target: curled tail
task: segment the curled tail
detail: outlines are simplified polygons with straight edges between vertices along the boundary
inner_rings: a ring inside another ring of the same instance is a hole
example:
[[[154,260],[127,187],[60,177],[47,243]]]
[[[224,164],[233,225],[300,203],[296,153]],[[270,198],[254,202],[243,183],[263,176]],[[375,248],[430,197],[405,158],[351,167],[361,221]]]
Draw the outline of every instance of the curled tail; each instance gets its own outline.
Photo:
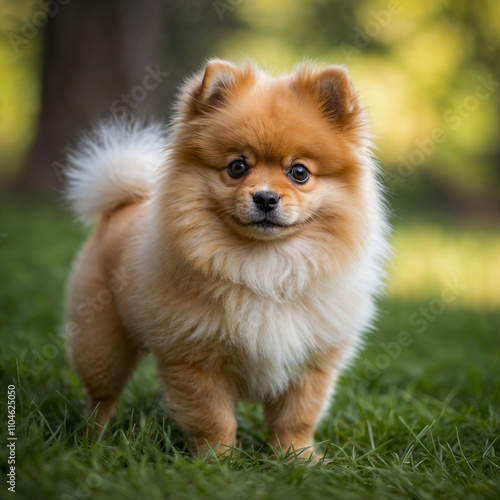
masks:
[[[100,214],[108,213],[120,205],[135,200],[149,198],[157,179],[156,175],[166,160],[166,131],[164,126],[157,123],[149,123],[140,120],[130,121],[114,119],[107,121],[103,121],[90,132],[84,135],[75,149],[68,154],[66,175],[67,181],[67,198],[78,218],[86,222],[93,222]]]

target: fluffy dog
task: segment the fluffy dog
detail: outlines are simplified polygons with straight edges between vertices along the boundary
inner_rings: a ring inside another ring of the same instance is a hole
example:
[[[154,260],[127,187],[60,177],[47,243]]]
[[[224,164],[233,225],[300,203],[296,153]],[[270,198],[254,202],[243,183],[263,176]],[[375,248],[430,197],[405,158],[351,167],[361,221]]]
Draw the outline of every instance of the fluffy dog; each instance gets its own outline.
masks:
[[[183,85],[168,133],[161,124],[112,120],[96,127],[69,156],[68,196],[80,218],[97,223],[94,231],[77,258],[70,282],[67,311],[72,362],[88,393],[98,424],[103,426],[115,410],[120,394],[144,353],[151,352],[155,359],[170,413],[196,450],[236,443],[236,412],[239,399],[262,403],[272,445],[313,452],[313,435],[318,421],[331,396],[340,370],[352,359],[375,313],[374,298],[382,286],[383,268],[388,249],[386,216],[375,163],[370,152],[369,131],[365,111],[344,67],[335,66],[315,70],[311,64],[300,64],[293,74],[272,79],[250,64],[239,67],[221,60],[213,60]]]

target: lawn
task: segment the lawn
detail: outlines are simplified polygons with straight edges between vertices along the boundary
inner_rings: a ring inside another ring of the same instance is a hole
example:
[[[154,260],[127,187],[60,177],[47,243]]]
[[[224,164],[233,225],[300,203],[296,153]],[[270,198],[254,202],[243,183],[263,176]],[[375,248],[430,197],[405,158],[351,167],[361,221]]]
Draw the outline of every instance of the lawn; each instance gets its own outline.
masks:
[[[153,364],[148,359],[135,375],[120,403],[119,420],[106,439],[91,443],[86,438],[85,395],[66,358],[57,333],[61,318],[65,282],[74,256],[86,233],[60,207],[39,200],[4,198],[0,203],[0,267],[1,379],[0,498],[45,499],[243,499],[482,498],[500,499],[500,348],[500,236],[493,227],[452,223],[428,219],[396,219],[395,242],[397,253],[391,270],[387,297],[381,302],[378,330],[367,336],[367,347],[351,369],[343,375],[330,413],[320,426],[316,437],[325,460],[308,466],[278,457],[267,445],[260,406],[241,404],[239,416],[241,446],[228,458],[193,458],[187,451],[181,434],[172,426],[162,401]],[[16,495],[7,491],[7,387],[15,384]]]

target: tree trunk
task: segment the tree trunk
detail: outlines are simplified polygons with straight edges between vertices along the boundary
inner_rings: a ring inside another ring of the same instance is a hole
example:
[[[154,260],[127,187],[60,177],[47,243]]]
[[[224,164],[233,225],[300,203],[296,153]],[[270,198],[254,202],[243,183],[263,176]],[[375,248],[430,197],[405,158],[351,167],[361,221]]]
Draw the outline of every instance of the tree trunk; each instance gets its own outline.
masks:
[[[61,163],[67,145],[74,139],[77,132],[94,121],[115,111],[126,108],[151,112],[157,109],[155,102],[159,100],[159,92],[154,89],[171,82],[161,76],[148,77],[148,90],[142,83],[148,74],[166,70],[159,65],[158,51],[162,37],[163,2],[159,0],[87,0],[70,2],[60,6],[59,12],[49,18],[45,33],[45,49],[43,65],[41,110],[39,118],[38,131],[25,169],[18,180],[18,187],[33,190],[59,189],[61,185]]]

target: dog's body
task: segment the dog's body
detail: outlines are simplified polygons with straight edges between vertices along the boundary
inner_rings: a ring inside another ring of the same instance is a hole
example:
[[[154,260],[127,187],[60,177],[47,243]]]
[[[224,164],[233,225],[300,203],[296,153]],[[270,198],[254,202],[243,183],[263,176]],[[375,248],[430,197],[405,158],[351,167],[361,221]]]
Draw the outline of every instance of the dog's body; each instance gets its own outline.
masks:
[[[160,126],[113,122],[102,125],[71,158],[69,197],[82,217],[100,216],[98,226],[77,260],[70,285],[68,312],[76,327],[70,340],[73,362],[89,394],[99,424],[103,425],[117,405],[118,397],[144,352],[150,351],[155,357],[171,414],[197,448],[235,443],[237,401],[243,399],[263,402],[272,444],[299,449],[311,446],[316,423],[330,396],[339,370],[353,357],[363,331],[369,326],[374,314],[374,296],[381,288],[383,260],[387,252],[385,219],[373,161],[369,154],[364,112],[344,71],[336,67],[317,72],[302,67],[292,78],[268,79],[250,66],[240,69],[221,61],[214,61],[185,85],[168,141]],[[90,304],[96,304],[93,314],[84,314]]]

